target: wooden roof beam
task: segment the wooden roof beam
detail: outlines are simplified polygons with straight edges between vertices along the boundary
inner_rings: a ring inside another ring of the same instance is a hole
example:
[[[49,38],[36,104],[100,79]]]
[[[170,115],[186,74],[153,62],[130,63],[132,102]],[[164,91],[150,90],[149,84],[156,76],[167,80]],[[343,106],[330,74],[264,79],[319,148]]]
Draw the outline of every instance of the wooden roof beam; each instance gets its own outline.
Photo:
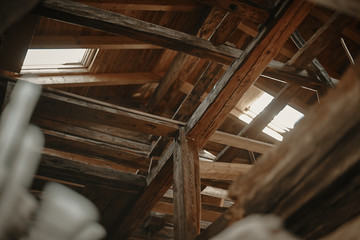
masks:
[[[40,3],[36,9],[34,9],[34,13],[47,17],[70,23],[79,25],[119,35],[123,35],[138,40],[150,43],[174,50],[183,52],[197,57],[208,58],[228,65],[234,57],[237,57],[241,54],[238,49],[224,45],[220,45],[216,46],[209,41],[178,31],[129,17],[76,2],[66,0],[45,0]]]
[[[291,2],[283,2],[279,10],[274,19],[268,23],[255,39],[249,45],[240,58],[236,59],[218,82],[216,86],[199,106],[186,125],[188,137],[192,138],[197,140],[199,149],[203,146],[238,102],[251,85],[252,85],[271,61],[278,53],[283,45],[288,39],[292,33],[307,15],[313,6],[312,4],[302,1],[295,1]]]
[[[307,215],[293,217],[291,222],[287,222],[287,227],[293,230],[305,229],[301,234],[309,237],[318,238],[322,235],[310,235],[314,234],[323,234],[347,220],[360,212],[357,202],[360,192],[355,188],[358,184],[357,170],[359,166],[360,153],[356,143],[360,137],[360,131],[359,126],[360,116],[358,112],[353,110],[360,108],[360,74],[359,65],[354,65],[358,68],[351,67],[344,75],[338,86],[330,90],[329,94],[325,97],[320,105],[315,105],[287,138],[275,148],[263,156],[262,160],[243,177],[234,182],[230,189],[232,198],[236,198],[235,204],[215,222],[199,236],[199,239],[207,239],[217,234],[231,224],[234,220],[239,219],[252,213],[273,212],[287,220],[299,210]],[[303,227],[313,220],[320,222],[319,215],[324,216],[321,229],[314,229],[315,225],[311,223],[311,227],[307,229]],[[326,208],[335,213],[336,218],[328,218]],[[309,205],[309,201],[319,199],[321,203]],[[347,180],[341,182],[341,189],[336,181],[342,178]],[[326,194],[326,189],[330,190],[325,197],[320,197],[319,194]],[[287,184],[281,184],[281,189],[279,184],[284,182],[284,178]],[[313,211],[305,206],[312,206]],[[320,208],[321,215],[316,212]],[[344,206],[349,210],[344,212]],[[314,211],[314,205],[318,207]],[[338,161],[340,155],[342,160]]]
[[[35,48],[39,49],[44,48],[87,48],[110,49],[160,49],[163,47],[152,44],[146,43],[122,36],[86,36],[80,35],[82,36],[33,36],[30,46],[30,48]]]
[[[288,62],[289,66],[290,65],[296,66],[300,68],[304,68],[330,44],[335,39],[340,37],[340,34],[344,27],[350,22],[349,18],[342,16],[335,12],[321,28],[316,31],[311,37]]]
[[[131,173],[123,172],[121,166],[117,169],[116,164],[105,166],[98,163],[92,163],[88,161],[89,159],[77,157],[73,158],[76,155],[70,155],[58,151],[54,151],[50,149],[43,148],[42,159],[39,166],[38,174],[42,176],[60,179],[60,180],[72,182],[86,185],[87,184],[91,184],[103,187],[129,192],[134,192],[136,193],[142,190],[146,185],[145,177]]]
[[[111,73],[93,74],[71,75],[47,76],[38,76],[24,75],[16,78],[33,83],[56,88],[57,87],[68,87],[91,86],[101,86],[124,85],[131,85],[155,83],[159,82],[161,76],[157,74],[149,72],[141,72],[137,73]]]

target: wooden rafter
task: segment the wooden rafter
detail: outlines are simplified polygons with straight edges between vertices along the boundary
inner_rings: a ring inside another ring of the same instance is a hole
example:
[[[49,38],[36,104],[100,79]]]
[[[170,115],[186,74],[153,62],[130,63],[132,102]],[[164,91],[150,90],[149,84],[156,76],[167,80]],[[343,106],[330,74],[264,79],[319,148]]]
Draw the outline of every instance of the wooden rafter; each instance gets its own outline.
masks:
[[[51,0],[47,0],[41,2],[34,11],[34,13],[59,20],[119,35],[122,35],[142,41],[165,47],[171,49],[184,52],[197,57],[210,58],[225,64],[229,64],[234,57],[238,57],[240,53],[238,49],[224,45],[220,45],[216,46],[209,41],[178,31],[129,17],[79,3],[70,1]]]
[[[280,49],[292,33],[307,15],[314,5],[301,1],[294,1],[293,3],[285,2],[280,9],[285,12],[284,8],[287,9],[285,14],[276,14],[277,17],[270,22],[249,45],[245,50],[241,57],[237,59],[230,65],[229,69],[217,83],[217,87],[213,89],[207,97],[198,108],[188,122],[186,127],[189,138],[196,139],[200,148],[204,145],[212,134],[220,125],[227,115],[237,103],[249,87],[253,84],[273,58],[276,56]],[[263,52],[267,53],[265,58]]]
[[[19,79],[30,82],[35,84],[39,84],[44,86],[57,87],[68,87],[91,86],[97,86],[120,85],[125,85],[142,84],[155,83],[159,82],[161,76],[153,73],[147,73],[113,73],[95,74],[73,75],[49,76],[31,76],[27,75],[18,77]]]

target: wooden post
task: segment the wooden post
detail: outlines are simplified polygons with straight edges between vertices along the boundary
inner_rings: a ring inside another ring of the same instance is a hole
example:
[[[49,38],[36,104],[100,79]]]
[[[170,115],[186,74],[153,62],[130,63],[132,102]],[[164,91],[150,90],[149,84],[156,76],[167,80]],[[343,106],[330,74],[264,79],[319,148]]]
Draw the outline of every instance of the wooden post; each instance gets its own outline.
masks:
[[[174,202],[175,224],[175,239],[195,239],[200,231],[200,215],[201,209],[200,188],[199,159],[197,146],[195,142],[186,138],[183,126],[179,131],[179,137],[176,139],[174,147],[174,180],[173,184],[174,188]]]

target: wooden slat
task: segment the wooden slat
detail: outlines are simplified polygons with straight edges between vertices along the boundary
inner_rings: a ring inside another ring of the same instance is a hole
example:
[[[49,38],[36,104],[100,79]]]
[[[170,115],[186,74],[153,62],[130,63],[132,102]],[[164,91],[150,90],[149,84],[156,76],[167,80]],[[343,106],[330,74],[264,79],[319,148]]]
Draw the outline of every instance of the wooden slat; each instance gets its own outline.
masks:
[[[288,62],[289,65],[293,65],[302,68],[306,68],[307,63],[308,64],[328,46],[332,42],[337,38],[339,39],[340,34],[344,27],[350,22],[349,18],[342,16],[335,12],[321,28],[316,31],[311,37],[299,50]]]
[[[305,117],[285,140],[275,148],[267,153],[246,175],[234,182],[230,189],[231,196],[237,199],[235,204],[214,223],[200,235],[199,239],[208,239],[221,231],[235,220],[252,213],[264,212],[268,213],[276,209],[278,215],[294,212],[294,208],[299,209],[297,213],[304,213],[294,217],[292,224],[302,222],[298,227],[303,228],[306,222],[316,221],[309,233],[326,229],[325,220],[337,227],[344,220],[360,211],[355,198],[359,195],[359,191],[353,196],[347,194],[358,187],[359,149],[354,143],[359,141],[359,128],[360,114],[354,110],[360,107],[360,69],[350,69],[344,76],[341,83],[323,99],[322,104],[311,109]],[[341,213],[342,217],[333,217],[325,216],[321,223],[321,228],[314,229],[320,222],[319,216],[323,216],[326,211]],[[336,192],[353,202],[352,206],[346,212],[342,206],[348,206],[349,201],[339,201],[340,196],[334,196]],[[308,204],[310,199],[319,199],[318,203]],[[298,208],[305,205],[313,210],[312,214],[308,209]],[[281,204],[289,203],[289,210]],[[302,194],[298,199],[294,200],[296,194]],[[318,196],[322,193],[328,194],[324,196]],[[290,227],[290,221],[286,225]],[[295,201],[289,202],[290,198]]]
[[[260,23],[264,23],[266,21],[269,16],[269,12],[265,9],[261,9],[249,4],[248,3],[247,1],[243,1],[223,0],[196,0],[199,2],[210,5],[210,6],[218,8],[223,9],[232,13],[240,16],[240,17],[248,19],[248,20]]]
[[[360,73],[359,68],[356,70],[352,69],[346,73],[336,90],[331,92],[323,99],[322,104],[314,107],[292,133],[280,144],[266,155],[259,164],[249,171],[245,177],[235,182],[231,189],[231,195],[237,198],[236,209],[233,208],[234,218],[240,218],[253,212],[267,212],[274,205],[279,206],[273,209],[279,215],[288,218],[291,214],[311,200],[329,188],[332,193],[327,198],[335,197],[336,191],[340,191],[351,182],[351,172],[357,172],[359,165],[359,149],[355,143],[359,141],[360,133],[359,125],[360,115],[356,110],[360,105]],[[341,176],[347,176],[348,180],[342,181],[341,188],[336,188],[336,182],[341,180]],[[254,197],[247,202],[243,197],[249,194]],[[278,185],[286,179],[286,183],[280,189]],[[300,198],[295,201],[294,196],[301,193]],[[318,184],[314,184],[317,180],[322,179]],[[342,162],[337,161],[341,155]],[[335,186],[332,190],[329,186]],[[241,208],[242,214],[238,214]],[[352,209],[348,214],[353,213]]]
[[[31,123],[35,124],[44,129],[52,130],[66,134],[70,134],[88,139],[106,143],[134,150],[140,152],[144,154],[148,153],[150,150],[150,145],[145,143],[129,139],[126,135],[122,137],[118,136],[112,134],[110,130],[106,129],[105,125],[102,132],[98,131],[94,129],[88,129],[83,126],[77,126],[57,121],[53,121],[43,118],[39,118],[33,117]]]
[[[198,66],[195,65],[200,64],[199,59],[182,53],[178,53],[166,73],[166,74],[162,80],[149,101],[147,108],[149,112],[156,113],[161,113],[164,109],[167,103],[170,99],[173,92],[183,85],[186,81],[191,75],[193,70]],[[220,11],[216,9],[212,9],[205,20],[202,26],[198,30],[196,35],[200,38],[205,39],[211,38],[213,36],[214,30],[223,20],[226,15],[223,11]]]
[[[224,208],[220,207],[216,207],[206,204],[202,204],[201,213],[201,220],[204,221],[212,222],[214,221],[224,212]],[[154,212],[158,212],[171,215],[174,215],[174,206],[172,202],[167,199],[166,200],[168,201],[163,201],[166,199],[162,198],[159,202],[158,201],[152,210]]]
[[[71,135],[50,130],[42,129],[45,136],[46,141],[45,146],[50,148],[77,154],[84,156],[102,159],[121,164],[129,168],[136,169],[147,170],[151,161],[140,151],[137,151],[127,148],[99,141],[84,138],[77,136]]]
[[[234,57],[238,57],[240,53],[236,48],[230,47],[223,45],[216,46],[210,42],[192,35],[139,20],[111,12],[92,7],[79,3],[70,1],[50,0],[45,0],[33,11],[37,14],[63,21],[108,32],[119,35],[122,35],[142,41],[172,49],[177,51],[181,51],[197,57],[208,58],[222,63],[229,64]]]
[[[91,86],[98,86],[121,85],[128,85],[141,84],[156,83],[160,80],[161,76],[153,73],[145,73],[112,73],[96,74],[74,75],[48,76],[31,76],[27,75],[18,77],[19,79],[30,82],[35,84],[39,84],[44,86],[57,87],[68,87]]]
[[[252,166],[253,165],[248,164],[226,163],[220,162],[216,162],[200,161],[200,176],[201,178],[217,180],[235,180],[241,175],[247,172]]]
[[[146,43],[132,39],[122,36],[94,36],[88,35],[90,36],[34,36],[29,47],[39,49],[46,48],[44,49],[53,48],[58,49],[65,48],[85,48],[108,49],[158,49],[163,48],[156,45]]]
[[[175,226],[174,224],[175,239],[193,239],[200,233],[201,209],[200,186],[199,155],[197,147],[195,142],[190,140],[186,139],[184,128],[180,128],[178,138],[176,138],[174,146],[173,161],[174,171],[173,169],[174,180],[173,184],[174,192],[174,204]]]
[[[238,148],[256,152],[261,153],[265,153],[271,149],[274,145],[249,138],[241,137],[242,136],[227,133],[218,131],[216,131],[209,139],[209,141],[218,143]]]
[[[55,178],[66,181],[82,184],[93,184],[101,187],[136,193],[142,190],[146,184],[145,178],[139,175],[124,172],[108,167],[90,164],[87,162],[77,161],[80,159],[73,159],[65,157],[60,153],[55,151],[44,149],[38,171],[38,175]]]
[[[72,94],[57,90],[49,90],[43,92],[38,105],[35,111],[35,114],[40,117],[45,117],[49,119],[65,122],[75,122],[74,125],[79,125],[78,122],[83,122],[84,126],[91,125],[93,123],[107,125],[112,127],[123,128],[129,130],[156,135],[169,136],[174,136],[179,128],[180,122],[133,110],[128,109]]]
[[[201,104],[187,123],[186,128],[189,137],[198,140],[198,147],[202,147],[219,126],[231,110],[232,110],[243,95],[256,80],[270,62],[277,54],[283,45],[287,40],[291,34],[307,15],[313,5],[302,1],[293,1],[291,2],[285,2],[279,13],[275,16],[278,16],[270,22],[249,45],[245,50],[242,56],[234,61],[226,72],[218,82],[217,86],[210,93],[205,100]]]

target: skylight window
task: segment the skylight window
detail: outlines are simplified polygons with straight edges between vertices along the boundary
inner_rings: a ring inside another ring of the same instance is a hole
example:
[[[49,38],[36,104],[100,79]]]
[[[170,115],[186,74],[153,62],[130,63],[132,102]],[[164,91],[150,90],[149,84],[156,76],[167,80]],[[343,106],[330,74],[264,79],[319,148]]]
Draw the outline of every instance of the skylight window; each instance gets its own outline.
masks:
[[[289,131],[294,128],[294,126],[304,115],[300,112],[290,106],[286,106],[268,125],[268,126],[263,129],[263,132],[277,140],[282,141],[283,137],[281,134]],[[263,111],[268,104],[272,101],[273,97],[267,93],[263,92],[253,103],[243,111],[243,113],[238,116],[238,118],[249,124],[259,113]]]
[[[32,73],[38,71],[52,71],[56,72],[60,70],[65,70],[70,71],[78,69],[79,70],[86,70],[95,57],[97,50],[95,49],[29,49],[23,63],[22,72],[20,73]]]

